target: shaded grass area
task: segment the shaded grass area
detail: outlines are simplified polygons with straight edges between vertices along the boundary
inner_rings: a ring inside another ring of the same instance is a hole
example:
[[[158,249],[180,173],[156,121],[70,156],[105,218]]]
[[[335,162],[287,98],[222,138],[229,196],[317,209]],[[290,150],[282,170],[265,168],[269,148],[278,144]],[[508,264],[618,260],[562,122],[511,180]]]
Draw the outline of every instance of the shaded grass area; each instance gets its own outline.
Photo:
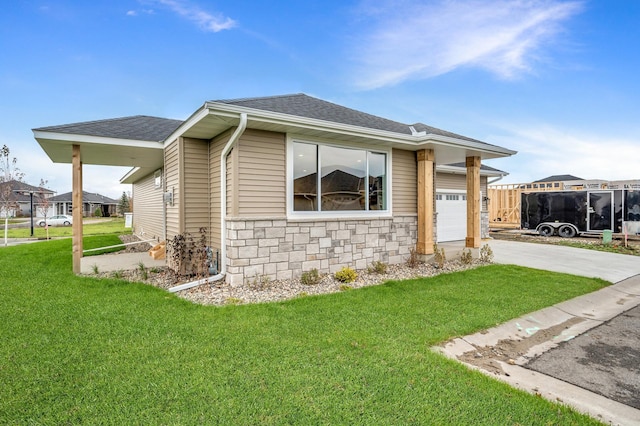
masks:
[[[115,233],[119,235],[127,234],[131,234],[131,228],[124,228],[124,219],[120,218],[111,218],[101,220],[96,223],[83,224],[83,235],[87,236],[90,235],[111,234]],[[53,226],[49,228],[49,237],[72,237],[72,226]],[[30,238],[30,227],[24,228],[12,228],[8,230],[8,238]],[[37,226],[37,223],[34,227],[34,238],[39,238],[43,239],[47,236],[45,228]],[[4,229],[1,234],[4,236]]]
[[[0,313],[0,423],[71,424],[482,424],[598,424],[595,420],[512,388],[429,351],[432,345],[447,339],[477,331],[549,305],[606,286],[604,281],[501,265],[495,265],[433,278],[397,282],[336,294],[301,298],[286,302],[256,305],[209,307],[195,305],[153,287],[111,279],[101,280],[71,275],[70,240],[62,240],[7,248],[0,251],[1,288]]]

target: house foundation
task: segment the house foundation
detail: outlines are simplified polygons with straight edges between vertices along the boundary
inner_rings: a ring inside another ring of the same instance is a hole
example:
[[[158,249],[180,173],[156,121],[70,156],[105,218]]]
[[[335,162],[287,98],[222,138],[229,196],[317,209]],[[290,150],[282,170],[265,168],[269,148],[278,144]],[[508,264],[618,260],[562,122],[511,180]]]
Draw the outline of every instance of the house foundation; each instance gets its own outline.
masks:
[[[346,220],[289,221],[285,219],[248,220],[244,219],[227,219],[227,283],[233,286],[241,286],[247,281],[256,277],[278,280],[299,278],[303,272],[316,269],[321,273],[334,273],[346,266],[357,270],[366,269],[374,260],[390,264],[398,264],[406,261],[417,240],[417,215],[405,215],[392,218],[364,220],[360,219]]]

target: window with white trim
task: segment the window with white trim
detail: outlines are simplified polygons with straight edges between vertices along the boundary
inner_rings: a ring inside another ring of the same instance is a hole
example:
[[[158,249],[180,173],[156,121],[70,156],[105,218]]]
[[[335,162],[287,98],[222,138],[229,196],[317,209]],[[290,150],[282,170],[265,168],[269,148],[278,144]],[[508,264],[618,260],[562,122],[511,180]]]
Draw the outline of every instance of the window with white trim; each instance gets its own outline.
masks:
[[[292,145],[293,181],[293,200],[292,209],[293,213],[306,212],[349,212],[388,211],[388,192],[387,153],[370,150],[294,141]]]

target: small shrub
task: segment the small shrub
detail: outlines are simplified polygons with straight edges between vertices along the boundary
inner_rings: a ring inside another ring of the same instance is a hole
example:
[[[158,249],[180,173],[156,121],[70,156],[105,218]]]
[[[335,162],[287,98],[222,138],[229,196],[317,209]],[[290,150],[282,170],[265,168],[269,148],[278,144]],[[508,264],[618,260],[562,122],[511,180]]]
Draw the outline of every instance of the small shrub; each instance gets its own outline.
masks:
[[[249,286],[250,288],[259,289],[264,289],[268,287],[271,280],[268,276],[264,275],[260,275],[256,274],[252,281],[249,282]]]
[[[102,209],[100,208],[96,208],[95,212],[94,213],[94,217],[100,217],[104,216],[102,214]]]
[[[319,283],[321,279],[321,277],[317,269],[315,268],[314,268],[309,271],[303,273],[301,276],[300,280],[303,285],[315,285]]]
[[[123,272],[122,270],[112,271],[112,277],[116,279],[121,279],[123,276]]]
[[[437,244],[434,244],[434,260],[439,268],[443,268],[446,261],[446,257],[444,248],[442,249],[438,249]]]
[[[148,272],[144,263],[139,261],[138,268],[140,275],[143,280],[147,280],[148,278]]]
[[[233,297],[229,297],[225,299],[225,304],[228,305],[238,305],[243,303],[243,300],[239,298]]]
[[[388,265],[386,263],[379,261],[374,261],[370,267],[368,269],[368,273],[386,274]]]
[[[352,289],[352,287],[346,284],[341,284],[339,287],[340,290],[343,291],[347,291]]]
[[[409,255],[406,261],[406,265],[411,268],[415,268],[420,264],[418,254],[415,248],[411,248],[409,254]]]
[[[357,272],[352,269],[348,267],[343,267],[342,269],[336,272],[334,276],[336,280],[337,280],[344,283],[349,283],[355,281],[357,278]]]
[[[160,273],[161,271],[161,269],[157,267],[152,267],[149,271],[153,273]]]
[[[463,249],[461,257],[461,262],[466,265],[469,265],[473,263],[473,259],[472,254],[470,249]]]
[[[99,269],[97,264],[93,264],[91,268],[92,268],[92,270],[93,274],[98,275],[99,273]]]
[[[491,248],[488,244],[485,244],[485,245],[481,247],[479,257],[480,262],[485,263],[491,263],[493,260],[494,256],[493,252]]]

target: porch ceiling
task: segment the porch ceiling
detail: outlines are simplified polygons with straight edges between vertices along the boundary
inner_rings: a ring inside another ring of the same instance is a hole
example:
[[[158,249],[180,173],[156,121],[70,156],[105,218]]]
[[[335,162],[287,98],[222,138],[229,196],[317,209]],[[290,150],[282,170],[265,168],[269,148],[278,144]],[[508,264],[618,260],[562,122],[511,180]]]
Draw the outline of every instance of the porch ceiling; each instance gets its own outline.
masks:
[[[81,149],[81,159],[83,164],[138,167],[152,168],[163,166],[163,143],[161,142],[120,139],[33,130],[34,136],[44,151],[54,163],[72,163],[72,145],[79,145]]]

